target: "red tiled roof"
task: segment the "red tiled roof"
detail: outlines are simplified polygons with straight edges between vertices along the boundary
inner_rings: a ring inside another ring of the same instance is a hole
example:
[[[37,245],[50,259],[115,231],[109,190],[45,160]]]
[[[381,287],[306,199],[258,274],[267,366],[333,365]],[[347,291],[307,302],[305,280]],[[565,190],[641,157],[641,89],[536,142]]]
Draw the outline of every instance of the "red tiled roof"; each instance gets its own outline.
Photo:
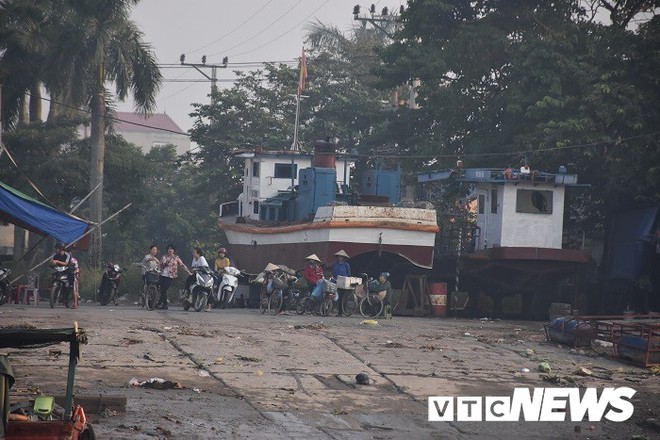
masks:
[[[145,116],[143,113],[123,112],[116,112],[116,119],[113,123],[114,130],[118,132],[159,132],[163,130],[173,131],[183,133],[182,129],[165,113],[157,113]]]

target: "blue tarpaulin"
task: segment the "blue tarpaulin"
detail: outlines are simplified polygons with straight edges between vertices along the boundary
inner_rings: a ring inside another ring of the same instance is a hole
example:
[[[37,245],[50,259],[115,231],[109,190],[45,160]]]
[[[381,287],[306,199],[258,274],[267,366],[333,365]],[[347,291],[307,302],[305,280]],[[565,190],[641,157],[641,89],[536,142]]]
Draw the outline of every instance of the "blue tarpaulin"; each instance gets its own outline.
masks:
[[[74,216],[67,214],[34,199],[5,184],[0,181],[0,216],[3,220],[36,233],[50,236],[68,245],[80,238],[85,232],[88,226],[87,222]]]

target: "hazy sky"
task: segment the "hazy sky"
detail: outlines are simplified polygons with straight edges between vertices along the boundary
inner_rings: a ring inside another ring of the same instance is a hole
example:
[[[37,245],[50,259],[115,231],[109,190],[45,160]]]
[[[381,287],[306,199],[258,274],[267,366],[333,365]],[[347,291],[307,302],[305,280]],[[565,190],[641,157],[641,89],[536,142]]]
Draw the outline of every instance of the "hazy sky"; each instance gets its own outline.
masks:
[[[301,52],[305,33],[304,28],[306,23],[316,20],[336,26],[347,32],[354,23],[352,12],[354,4],[360,4],[364,13],[373,2],[379,11],[385,6],[398,9],[403,0],[386,0],[364,3],[354,0],[248,0],[240,1],[218,0],[143,0],[133,10],[132,17],[144,33],[144,39],[152,44],[160,64],[178,64],[181,53],[186,53],[186,62],[200,63],[202,55],[207,55],[207,64],[221,64],[223,57],[228,55],[230,66],[226,69],[218,69],[219,87],[230,87],[234,77],[231,63],[270,61],[290,61],[293,66]],[[191,103],[209,103],[210,82],[192,82],[184,80],[200,81],[206,79],[192,67],[183,69],[179,66],[163,66],[162,72],[165,79],[157,99],[157,112],[166,112],[185,132],[192,127],[193,120],[187,115],[192,111]],[[122,111],[132,111],[132,102],[118,103],[118,109]],[[210,76],[212,71],[207,68],[206,73]]]

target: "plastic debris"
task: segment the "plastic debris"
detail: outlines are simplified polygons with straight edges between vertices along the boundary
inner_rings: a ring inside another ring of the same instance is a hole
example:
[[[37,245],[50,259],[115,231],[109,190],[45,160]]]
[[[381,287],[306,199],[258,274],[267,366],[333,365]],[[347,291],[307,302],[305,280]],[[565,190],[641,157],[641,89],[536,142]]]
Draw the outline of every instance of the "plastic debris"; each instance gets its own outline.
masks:
[[[521,372],[524,373],[528,373],[531,371],[527,368],[523,368],[519,371]]]
[[[201,369],[198,371],[198,375],[202,377],[210,377],[210,373],[208,371]]]
[[[551,368],[548,362],[546,361],[541,363],[540,363],[537,368],[537,369],[539,372],[548,373],[551,371]]]
[[[529,357],[533,356],[535,353],[533,349],[527,349],[526,351],[526,355]]]
[[[129,382],[129,385],[133,387],[149,388],[162,390],[167,389],[180,389],[184,388],[180,383],[167,380],[160,378],[155,377],[145,381],[140,381],[136,378],[132,378]]]
[[[378,321],[377,320],[369,319],[367,320],[365,320],[361,321],[361,324],[367,325],[371,325],[373,326],[378,325]]]
[[[472,335],[468,332],[466,332],[465,331],[464,336],[470,336]]]

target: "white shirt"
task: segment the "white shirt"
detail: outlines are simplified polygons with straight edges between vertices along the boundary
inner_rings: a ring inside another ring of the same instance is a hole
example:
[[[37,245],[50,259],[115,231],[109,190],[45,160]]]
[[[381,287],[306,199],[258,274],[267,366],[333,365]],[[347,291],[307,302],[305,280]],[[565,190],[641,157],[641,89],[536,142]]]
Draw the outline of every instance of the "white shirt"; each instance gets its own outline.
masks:
[[[209,266],[204,256],[200,256],[199,258],[193,258],[191,266],[192,268],[199,267],[207,267]]]

